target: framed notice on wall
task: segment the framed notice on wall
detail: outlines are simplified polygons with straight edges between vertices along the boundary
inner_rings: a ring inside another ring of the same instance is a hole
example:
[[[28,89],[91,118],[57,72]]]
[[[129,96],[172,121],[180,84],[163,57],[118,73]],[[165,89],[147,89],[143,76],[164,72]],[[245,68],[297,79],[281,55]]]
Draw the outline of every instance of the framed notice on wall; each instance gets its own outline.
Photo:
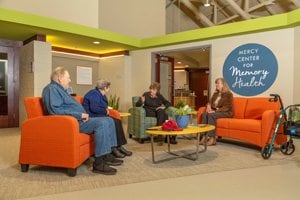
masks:
[[[92,85],[92,67],[89,67],[77,66],[77,84],[88,85]]]

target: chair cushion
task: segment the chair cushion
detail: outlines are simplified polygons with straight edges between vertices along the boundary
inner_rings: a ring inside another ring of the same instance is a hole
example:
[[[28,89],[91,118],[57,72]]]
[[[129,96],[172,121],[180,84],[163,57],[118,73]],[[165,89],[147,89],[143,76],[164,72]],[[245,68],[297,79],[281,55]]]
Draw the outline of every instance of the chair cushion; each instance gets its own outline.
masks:
[[[93,141],[94,139],[94,134],[79,133],[79,142],[80,146],[86,144],[87,144]]]

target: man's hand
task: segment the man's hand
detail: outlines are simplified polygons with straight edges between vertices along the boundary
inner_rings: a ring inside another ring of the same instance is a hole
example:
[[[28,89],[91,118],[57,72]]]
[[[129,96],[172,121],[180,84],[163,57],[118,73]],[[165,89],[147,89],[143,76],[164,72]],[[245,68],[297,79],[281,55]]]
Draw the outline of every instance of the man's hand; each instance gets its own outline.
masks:
[[[81,118],[83,122],[84,122],[88,121],[89,117],[89,114],[85,113],[82,113],[82,114]]]
[[[145,96],[141,96],[142,103],[146,102],[145,101]]]

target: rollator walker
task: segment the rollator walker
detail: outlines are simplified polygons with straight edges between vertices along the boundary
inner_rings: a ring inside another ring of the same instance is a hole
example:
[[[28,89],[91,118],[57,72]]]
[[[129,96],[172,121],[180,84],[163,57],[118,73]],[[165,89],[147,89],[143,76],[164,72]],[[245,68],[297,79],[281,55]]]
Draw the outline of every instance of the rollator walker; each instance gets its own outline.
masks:
[[[279,94],[270,94],[271,98],[270,96],[269,102],[277,102],[279,99],[280,105],[280,112],[279,116],[277,120],[276,126],[272,136],[271,142],[263,147],[261,151],[261,154],[264,159],[269,159],[272,153],[275,140],[276,137],[278,133],[280,126],[283,125],[283,134],[287,135],[288,138],[286,142],[280,145],[280,151],[285,155],[291,155],[293,154],[295,150],[295,146],[293,142],[293,138],[296,137],[300,137],[300,104],[289,105],[288,107],[284,108],[282,100]]]

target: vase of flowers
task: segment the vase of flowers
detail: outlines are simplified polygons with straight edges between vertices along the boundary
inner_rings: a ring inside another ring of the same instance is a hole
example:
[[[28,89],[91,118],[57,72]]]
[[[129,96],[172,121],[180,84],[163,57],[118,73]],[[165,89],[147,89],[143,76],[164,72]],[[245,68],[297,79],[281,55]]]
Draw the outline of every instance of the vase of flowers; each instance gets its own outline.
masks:
[[[186,128],[188,125],[189,121],[189,117],[188,112],[189,114],[192,110],[188,105],[184,105],[184,102],[183,101],[179,101],[175,107],[177,108],[176,114],[177,114],[176,118],[176,122],[180,128]]]
[[[119,100],[120,98],[116,96],[116,94],[112,95],[110,95],[108,102],[108,106],[116,110],[120,109],[119,108]]]

